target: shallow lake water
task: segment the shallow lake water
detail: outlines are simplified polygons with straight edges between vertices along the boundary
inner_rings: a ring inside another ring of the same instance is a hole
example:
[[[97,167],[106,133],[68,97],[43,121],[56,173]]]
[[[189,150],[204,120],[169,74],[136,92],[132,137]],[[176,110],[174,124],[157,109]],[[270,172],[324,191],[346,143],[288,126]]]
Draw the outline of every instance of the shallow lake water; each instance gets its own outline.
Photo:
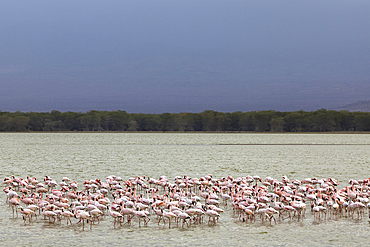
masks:
[[[64,175],[80,183],[84,180],[99,178],[103,180],[109,175],[116,175],[125,179],[141,175],[157,178],[163,174],[171,180],[176,176],[199,177],[212,174],[215,179],[229,175],[236,177],[257,175],[262,178],[269,176],[280,180],[284,174],[291,179],[303,179],[309,177],[327,178],[331,177],[340,181],[340,187],[348,185],[348,179],[362,179],[370,177],[370,134],[298,134],[194,133],[0,133],[0,178],[12,175],[23,177],[34,176],[40,181],[46,174],[59,182]],[[42,220],[24,224],[21,217],[13,218],[11,209],[6,202],[6,195],[1,191],[0,204],[0,239],[4,244],[21,246],[70,245],[96,246],[105,244],[142,246],[185,245],[199,246],[210,245],[239,246],[243,245],[296,246],[320,245],[329,246],[368,245],[370,233],[370,226],[367,213],[362,219],[343,217],[337,219],[331,218],[317,220],[308,212],[302,222],[296,219],[279,221],[271,226],[267,222],[244,223],[235,218],[230,207],[221,217],[217,225],[192,225],[188,228],[157,225],[154,215],[147,227],[139,227],[136,221],[130,226],[113,228],[113,220],[108,216],[98,225],[82,230],[81,225],[50,224]]]

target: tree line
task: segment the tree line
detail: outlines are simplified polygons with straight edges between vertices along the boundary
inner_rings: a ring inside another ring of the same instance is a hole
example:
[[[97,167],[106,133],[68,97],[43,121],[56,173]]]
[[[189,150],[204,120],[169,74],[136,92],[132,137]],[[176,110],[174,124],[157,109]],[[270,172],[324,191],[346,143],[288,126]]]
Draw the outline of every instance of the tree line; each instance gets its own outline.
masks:
[[[228,113],[207,110],[200,113],[178,113],[146,114],[128,113],[125,111],[100,111],[92,110],[85,113],[77,112],[62,112],[54,110],[50,112],[10,112],[0,111],[0,131],[5,132],[55,131],[183,131],[218,131],[222,132],[235,131],[266,132],[323,132],[346,131],[370,131],[370,112],[358,112],[338,111],[321,109],[316,111],[305,111],[283,112],[275,111],[271,110],[267,111],[236,112]]]

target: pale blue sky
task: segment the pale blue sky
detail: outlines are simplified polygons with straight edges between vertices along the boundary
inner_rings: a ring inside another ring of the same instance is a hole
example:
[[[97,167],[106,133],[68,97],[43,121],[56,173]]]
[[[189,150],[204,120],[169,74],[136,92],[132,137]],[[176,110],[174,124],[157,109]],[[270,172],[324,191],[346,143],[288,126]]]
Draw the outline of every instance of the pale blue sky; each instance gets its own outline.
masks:
[[[0,1],[0,111],[50,111],[54,109],[62,111],[125,110],[132,113],[199,112],[209,109],[223,112],[262,110],[311,110],[336,107],[362,100],[370,100],[370,1],[313,0],[227,1],[210,0],[156,1],[102,1],[90,0],[68,1],[16,1]]]

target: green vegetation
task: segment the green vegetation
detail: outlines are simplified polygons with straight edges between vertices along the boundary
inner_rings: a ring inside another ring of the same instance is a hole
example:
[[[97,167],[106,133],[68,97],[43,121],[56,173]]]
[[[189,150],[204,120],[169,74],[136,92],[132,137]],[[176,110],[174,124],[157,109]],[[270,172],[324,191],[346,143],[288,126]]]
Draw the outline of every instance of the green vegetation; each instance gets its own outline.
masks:
[[[359,112],[337,111],[322,109],[310,112],[300,111],[291,112],[265,111],[241,112],[226,113],[209,110],[199,113],[174,113],[152,114],[130,114],[124,111],[97,111],[93,110],[85,113],[67,112],[52,111],[48,113],[30,112],[25,113],[19,112],[4,112],[0,111],[0,131],[7,132],[48,131],[222,131],[280,132],[323,132],[346,131],[370,131],[370,113],[366,112]]]

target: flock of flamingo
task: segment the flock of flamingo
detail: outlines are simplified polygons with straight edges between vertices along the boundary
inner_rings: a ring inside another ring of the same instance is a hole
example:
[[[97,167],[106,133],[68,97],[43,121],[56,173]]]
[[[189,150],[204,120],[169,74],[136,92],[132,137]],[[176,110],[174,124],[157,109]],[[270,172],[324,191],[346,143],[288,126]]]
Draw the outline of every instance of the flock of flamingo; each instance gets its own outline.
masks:
[[[177,176],[171,181],[164,176],[155,179],[141,176],[124,180],[120,177],[112,175],[103,180],[99,179],[83,180],[82,186],[66,177],[62,179],[60,183],[48,176],[44,177],[43,181],[39,181],[34,177],[21,178],[13,176],[4,178],[4,191],[7,197],[6,201],[13,210],[13,218],[18,216],[18,210],[23,218],[25,224],[38,220],[38,215],[42,214],[50,224],[61,224],[62,220],[72,225],[71,217],[79,220],[76,224],[82,223],[83,230],[86,222],[90,224],[90,228],[110,216],[113,220],[113,226],[131,225],[133,220],[138,222],[139,228],[143,223],[146,227],[150,220],[156,217],[158,226],[161,222],[171,228],[171,220],[178,227],[208,223],[215,225],[226,210],[233,210],[233,217],[243,222],[265,221],[270,224],[288,220],[302,220],[305,216],[307,211],[313,214],[314,220],[324,220],[329,217],[336,217],[361,218],[370,206],[369,200],[370,192],[370,179],[358,180],[350,179],[348,185],[340,189],[339,184],[335,179],[329,178],[325,179],[311,178],[290,181],[285,175],[280,181],[267,176],[264,180],[257,176],[250,176],[234,178],[229,176],[218,179],[214,178],[210,175],[198,178],[191,178],[187,176]]]

